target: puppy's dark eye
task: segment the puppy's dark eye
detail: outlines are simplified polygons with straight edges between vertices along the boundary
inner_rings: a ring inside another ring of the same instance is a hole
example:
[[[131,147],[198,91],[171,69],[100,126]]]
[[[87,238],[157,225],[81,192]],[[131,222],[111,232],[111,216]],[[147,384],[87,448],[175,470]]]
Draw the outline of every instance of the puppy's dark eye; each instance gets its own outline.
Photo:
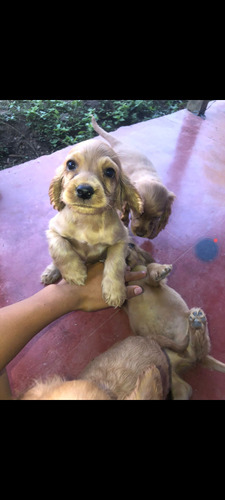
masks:
[[[115,177],[115,170],[112,168],[110,167],[104,170],[104,174],[106,177],[113,178]]]
[[[77,163],[73,160],[69,160],[67,163],[67,169],[71,171],[75,170],[77,167]]]

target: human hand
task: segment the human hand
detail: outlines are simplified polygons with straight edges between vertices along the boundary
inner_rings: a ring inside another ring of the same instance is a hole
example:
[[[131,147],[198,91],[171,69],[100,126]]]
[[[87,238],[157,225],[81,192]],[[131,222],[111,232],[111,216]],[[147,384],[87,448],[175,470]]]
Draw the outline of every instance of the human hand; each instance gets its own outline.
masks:
[[[99,262],[88,267],[87,279],[84,286],[71,285],[62,280],[56,287],[63,287],[63,300],[67,300],[68,302],[69,311],[79,310],[88,311],[94,311],[107,308],[109,307],[102,297],[102,284],[104,264]],[[125,282],[140,280],[147,276],[145,271],[132,272],[128,269],[125,274]],[[143,289],[137,285],[126,285],[127,293],[127,298],[128,300],[143,293]]]

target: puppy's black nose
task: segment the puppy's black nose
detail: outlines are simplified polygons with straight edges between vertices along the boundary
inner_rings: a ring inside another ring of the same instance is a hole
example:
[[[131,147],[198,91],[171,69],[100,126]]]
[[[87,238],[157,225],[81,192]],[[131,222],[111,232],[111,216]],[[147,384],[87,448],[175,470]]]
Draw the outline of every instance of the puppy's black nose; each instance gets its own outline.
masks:
[[[138,230],[137,232],[136,230],[136,235],[139,237],[144,237],[145,236],[145,232],[143,231]]]
[[[94,191],[93,187],[87,184],[81,184],[83,185],[79,185],[76,189],[77,195],[79,198],[86,199],[90,199],[94,193]]]

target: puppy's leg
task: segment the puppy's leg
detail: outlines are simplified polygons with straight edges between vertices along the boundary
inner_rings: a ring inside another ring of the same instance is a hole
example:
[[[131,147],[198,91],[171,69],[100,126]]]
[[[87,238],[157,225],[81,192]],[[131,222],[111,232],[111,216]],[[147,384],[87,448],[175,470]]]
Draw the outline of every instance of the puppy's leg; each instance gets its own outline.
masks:
[[[220,371],[221,372],[225,373],[225,364],[217,360],[211,356],[208,355],[201,361],[201,365],[212,370]]]
[[[173,399],[178,400],[185,400],[189,399],[192,393],[192,387],[180,377],[180,373],[181,373],[187,369],[192,366],[193,362],[192,357],[189,352],[189,346],[181,355],[169,349],[166,352],[170,362],[171,370],[171,390]],[[195,362],[195,357],[194,360]]]
[[[189,313],[188,321],[189,319],[189,344],[185,352],[180,355],[169,350],[167,354],[169,358],[172,369],[172,391],[173,399],[189,399],[192,393],[191,386],[181,379],[181,378],[178,374],[186,370],[195,364],[195,363],[200,361],[202,363],[210,350],[210,343],[207,324],[207,320],[203,310],[199,308],[192,308]]]
[[[62,237],[57,233],[53,230],[46,231],[49,244],[49,251],[55,265],[59,270],[62,276],[68,283],[80,285],[84,285],[87,275],[87,270],[85,265],[70,243],[67,239]]]
[[[115,307],[119,307],[123,304],[126,299],[126,290],[124,276],[125,278],[126,263],[125,258],[127,251],[127,244],[123,242],[120,242],[108,248],[106,261],[105,261],[103,277],[102,285],[102,289],[104,300],[111,306]]]
[[[41,276],[41,282],[46,285],[52,284],[55,283],[61,279],[61,274],[59,270],[54,264],[54,263],[49,264],[44,271]]]
[[[173,370],[172,372],[171,390],[172,394],[173,400],[189,400],[192,394],[192,390],[191,386],[180,377]]]
[[[192,331],[192,335],[191,340],[193,346],[198,360],[199,360],[201,365],[207,368],[225,373],[225,364],[208,355],[210,348],[210,342],[206,317],[203,310],[198,308],[193,308],[190,312],[189,320]]]
[[[193,361],[200,361],[205,358],[205,356],[209,353],[210,349],[210,342],[208,330],[207,321],[205,314],[203,310],[199,308],[191,308],[189,316],[189,329],[190,341],[188,350],[190,355],[193,359]]]
[[[147,268],[148,274],[146,279],[145,282],[151,286],[155,287],[160,285],[160,282],[165,279],[172,269],[172,265],[164,264],[164,265],[156,263],[152,263],[147,266]]]

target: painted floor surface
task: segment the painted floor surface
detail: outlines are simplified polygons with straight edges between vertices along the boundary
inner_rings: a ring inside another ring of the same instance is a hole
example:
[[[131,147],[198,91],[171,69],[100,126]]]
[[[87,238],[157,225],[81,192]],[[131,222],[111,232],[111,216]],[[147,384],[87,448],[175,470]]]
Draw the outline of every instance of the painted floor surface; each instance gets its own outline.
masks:
[[[225,101],[216,101],[206,112],[206,121],[185,110],[167,116],[118,129],[114,135],[129,145],[138,149],[151,159],[166,186],[177,195],[168,225],[154,240],[135,239],[143,248],[151,253],[157,262],[173,264],[173,270],[167,283],[180,293],[190,308],[196,306],[203,308],[207,315],[212,346],[211,355],[225,363],[225,234],[224,230],[225,210]],[[50,218],[56,214],[49,202],[48,189],[55,170],[72,146],[60,151],[0,172],[0,217],[1,221],[0,250],[1,257],[0,270],[0,307],[5,306],[28,297],[42,288],[39,277],[50,260],[45,234]],[[27,389],[32,379],[57,374],[71,378],[76,377],[89,361],[115,343],[131,334],[126,313],[121,310],[108,309],[93,313],[75,312],[61,318],[40,332],[16,357],[7,367],[10,383],[14,394],[19,394]],[[186,373],[183,378],[193,387],[192,400],[225,400],[225,374],[211,371],[198,366]],[[201,260],[195,253],[196,244],[206,238],[217,239],[218,255],[211,261]]]

